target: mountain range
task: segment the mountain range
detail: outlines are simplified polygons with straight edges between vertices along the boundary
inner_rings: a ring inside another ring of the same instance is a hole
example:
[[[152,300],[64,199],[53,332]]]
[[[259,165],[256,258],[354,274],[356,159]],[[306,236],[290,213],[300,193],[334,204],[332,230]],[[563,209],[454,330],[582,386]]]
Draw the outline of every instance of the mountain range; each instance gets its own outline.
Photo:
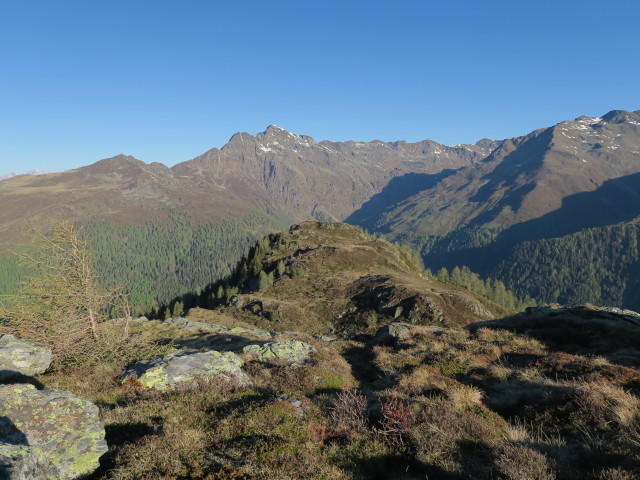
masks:
[[[132,295],[140,305],[149,306],[198,288],[228,273],[250,244],[265,233],[302,220],[345,221],[419,249],[430,270],[466,265],[482,275],[500,279],[519,294],[547,301],[614,303],[637,308],[635,273],[639,270],[636,220],[640,211],[640,112],[612,111],[599,118],[581,117],[504,141],[484,139],[473,145],[445,146],[429,140],[418,142],[319,142],[272,125],[259,134],[236,133],[222,149],[214,148],[196,158],[170,167],[120,155],[81,168],[53,174],[16,176],[0,182],[0,198],[5,207],[0,213],[0,244],[7,251],[25,244],[25,225],[47,226],[52,219],[69,216],[82,222],[99,264],[99,274],[108,283],[135,285],[141,290]],[[0,265],[6,291],[20,274],[6,253]]]

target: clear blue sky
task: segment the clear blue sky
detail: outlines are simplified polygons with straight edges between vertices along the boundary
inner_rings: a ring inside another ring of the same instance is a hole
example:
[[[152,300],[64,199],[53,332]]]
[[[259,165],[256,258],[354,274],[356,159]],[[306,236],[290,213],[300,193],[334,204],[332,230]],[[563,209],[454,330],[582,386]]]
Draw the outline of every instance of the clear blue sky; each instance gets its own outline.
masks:
[[[596,117],[612,109],[640,109],[640,3],[635,0],[482,1],[338,1],[108,0],[7,0],[0,2],[0,174],[37,168],[52,171],[79,167],[122,152],[148,162],[159,161],[169,165],[195,157],[212,147],[221,147],[237,130],[255,134],[272,124],[322,140],[435,140],[446,144],[471,143],[483,137],[498,139],[515,136],[584,114]]]

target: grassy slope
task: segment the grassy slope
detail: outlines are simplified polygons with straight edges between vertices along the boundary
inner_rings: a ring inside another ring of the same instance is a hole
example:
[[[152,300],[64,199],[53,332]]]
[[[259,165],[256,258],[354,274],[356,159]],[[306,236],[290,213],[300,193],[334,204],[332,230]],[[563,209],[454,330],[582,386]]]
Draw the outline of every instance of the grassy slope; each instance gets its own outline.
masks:
[[[219,307],[218,311],[263,328],[305,331],[311,333],[349,335],[355,333],[373,333],[378,326],[393,320],[453,326],[466,324],[477,319],[506,314],[509,310],[484,298],[450,285],[444,285],[425,276],[420,260],[413,257],[411,252],[366,234],[354,227],[339,223],[304,222],[295,226],[287,233],[270,236],[266,255],[261,261],[261,268],[273,277],[273,283],[260,289],[255,278],[245,281],[245,292],[227,304]],[[279,262],[283,268],[282,275],[277,272]],[[248,263],[252,264],[254,258],[248,257]]]

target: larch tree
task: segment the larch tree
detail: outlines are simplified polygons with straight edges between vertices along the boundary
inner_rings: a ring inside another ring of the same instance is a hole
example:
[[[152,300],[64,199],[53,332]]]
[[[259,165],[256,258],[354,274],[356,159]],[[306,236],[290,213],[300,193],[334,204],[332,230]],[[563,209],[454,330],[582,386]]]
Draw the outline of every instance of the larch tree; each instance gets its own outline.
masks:
[[[99,322],[116,303],[126,304],[126,298],[116,292],[102,293],[98,285],[86,243],[79,230],[67,219],[54,224],[48,234],[32,229],[37,249],[31,253],[18,253],[21,263],[34,273],[23,282],[19,293],[9,298],[9,305],[3,309],[2,316],[5,320],[4,329],[50,347],[61,362],[75,361],[102,346]]]

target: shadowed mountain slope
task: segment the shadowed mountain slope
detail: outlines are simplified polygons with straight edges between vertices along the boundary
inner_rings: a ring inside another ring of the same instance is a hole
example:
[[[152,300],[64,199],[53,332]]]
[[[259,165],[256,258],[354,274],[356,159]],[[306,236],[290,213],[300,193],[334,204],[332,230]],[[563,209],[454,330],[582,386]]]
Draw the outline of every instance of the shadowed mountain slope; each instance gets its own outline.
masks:
[[[461,169],[436,184],[427,184],[423,190],[387,208],[373,227],[365,223],[370,230],[384,233],[392,239],[406,241],[420,247],[428,264],[451,268],[456,265],[466,265],[483,275],[501,279],[519,295],[531,295],[541,301],[584,302],[589,301],[608,304],[623,304],[631,308],[640,308],[628,295],[613,295],[615,291],[625,292],[630,277],[617,273],[635,271],[636,241],[619,243],[606,227],[622,223],[634,223],[640,212],[640,112],[612,111],[600,118],[583,117],[504,142],[479,164]],[[588,241],[578,242],[576,235],[588,229],[601,229]],[[608,251],[606,258],[592,258],[595,251]],[[535,287],[529,276],[542,283]],[[613,276],[609,271],[613,268],[619,269]],[[589,288],[583,288],[587,277]],[[576,241],[582,246],[576,250]]]

